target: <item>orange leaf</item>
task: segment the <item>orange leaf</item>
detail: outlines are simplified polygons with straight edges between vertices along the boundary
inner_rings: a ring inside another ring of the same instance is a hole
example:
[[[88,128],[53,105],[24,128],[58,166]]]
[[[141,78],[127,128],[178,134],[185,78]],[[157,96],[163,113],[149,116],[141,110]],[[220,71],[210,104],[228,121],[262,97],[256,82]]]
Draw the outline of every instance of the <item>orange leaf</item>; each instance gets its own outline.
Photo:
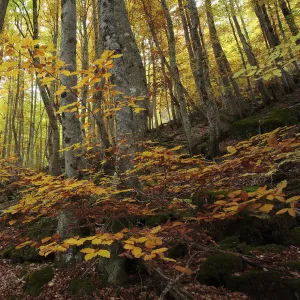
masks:
[[[180,272],[184,273],[188,275],[191,275],[193,272],[191,269],[180,266],[175,266],[175,269]]]
[[[287,210],[289,211],[288,212],[290,216],[295,217],[296,217],[296,213],[295,209],[291,208]]]
[[[267,143],[268,142],[269,147],[275,147],[278,143],[276,135],[273,133],[269,136]]]

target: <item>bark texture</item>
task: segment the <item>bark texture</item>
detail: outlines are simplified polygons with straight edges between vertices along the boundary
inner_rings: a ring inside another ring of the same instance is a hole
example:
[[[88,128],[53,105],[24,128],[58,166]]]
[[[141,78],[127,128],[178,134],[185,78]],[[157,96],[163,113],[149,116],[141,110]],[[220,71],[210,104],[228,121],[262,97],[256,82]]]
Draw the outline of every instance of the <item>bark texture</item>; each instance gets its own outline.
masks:
[[[0,0],[0,33],[2,33],[3,26],[5,17],[8,4],[9,0]]]
[[[62,12],[61,17],[61,47],[60,58],[66,65],[65,69],[71,72],[77,71],[76,70],[76,0],[62,0],[61,5]],[[66,148],[80,144],[82,135],[77,111],[73,112],[64,112],[62,116],[63,134],[64,144]],[[65,170],[67,177],[76,177],[80,171],[81,163],[81,159],[80,155],[81,151],[78,148],[65,151]],[[72,88],[77,85],[77,76],[66,76],[62,74],[61,77],[61,83],[67,87],[67,91],[61,95],[61,105],[63,106],[77,102],[76,90]]]
[[[130,26],[124,0],[100,0],[100,30],[101,36],[105,50],[115,50],[115,53],[124,55],[114,61],[114,67],[111,72],[112,74],[112,83],[116,85],[118,90],[126,96],[136,97],[145,96],[145,101],[138,101],[138,104],[146,110],[135,115],[130,107],[126,106],[116,113],[116,139],[118,150],[116,162],[116,172],[120,175],[131,169],[133,163],[132,159],[136,149],[135,142],[143,138],[147,128],[147,120],[146,115],[148,111],[147,86],[145,72],[141,57]],[[125,184],[131,187],[137,187],[138,183],[136,178],[132,178],[125,181]],[[123,102],[127,100],[121,94],[115,97],[116,102]]]

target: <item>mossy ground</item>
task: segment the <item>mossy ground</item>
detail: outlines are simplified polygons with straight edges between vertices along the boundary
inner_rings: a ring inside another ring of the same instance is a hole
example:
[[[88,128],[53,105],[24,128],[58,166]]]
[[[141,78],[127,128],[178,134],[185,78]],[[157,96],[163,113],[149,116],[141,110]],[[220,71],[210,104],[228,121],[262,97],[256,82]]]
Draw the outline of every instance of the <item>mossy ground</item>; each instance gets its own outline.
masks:
[[[54,272],[52,268],[53,267],[47,266],[37,271],[31,273],[26,276],[25,285],[24,284],[24,289],[29,295],[34,296],[38,296],[41,292],[43,288],[43,286],[53,279],[54,275]]]

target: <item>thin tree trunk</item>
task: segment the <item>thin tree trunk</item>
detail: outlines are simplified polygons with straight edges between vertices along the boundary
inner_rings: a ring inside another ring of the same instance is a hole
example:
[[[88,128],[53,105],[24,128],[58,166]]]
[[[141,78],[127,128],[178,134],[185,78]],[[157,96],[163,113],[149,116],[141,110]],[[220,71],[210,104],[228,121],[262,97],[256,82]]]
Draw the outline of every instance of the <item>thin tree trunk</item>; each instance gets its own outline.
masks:
[[[6,13],[9,0],[0,0],[0,34],[2,33],[4,21]]]
[[[80,124],[78,117],[78,111],[73,112],[62,112],[63,136],[65,147],[70,149],[65,152],[65,170],[67,177],[77,177],[82,166],[81,149],[80,150],[82,139]],[[61,26],[61,37],[60,58],[65,64],[65,69],[71,72],[76,72],[76,40],[77,36],[76,31],[76,0],[62,0],[61,7],[62,11],[61,18],[62,25]],[[69,76],[61,75],[61,83],[69,89],[61,95],[61,106],[72,104],[77,105],[77,100],[76,91],[73,87],[77,85],[77,75]]]
[[[161,0],[161,4],[167,21],[167,26],[169,38],[170,66],[172,70],[176,77],[175,83],[175,91],[179,101],[180,109],[182,120],[183,127],[186,139],[187,144],[190,154],[193,154],[193,141],[191,131],[191,126],[187,109],[186,100],[185,102],[183,87],[181,82],[178,68],[176,60],[176,46],[174,30],[173,23],[168,7],[165,0]]]

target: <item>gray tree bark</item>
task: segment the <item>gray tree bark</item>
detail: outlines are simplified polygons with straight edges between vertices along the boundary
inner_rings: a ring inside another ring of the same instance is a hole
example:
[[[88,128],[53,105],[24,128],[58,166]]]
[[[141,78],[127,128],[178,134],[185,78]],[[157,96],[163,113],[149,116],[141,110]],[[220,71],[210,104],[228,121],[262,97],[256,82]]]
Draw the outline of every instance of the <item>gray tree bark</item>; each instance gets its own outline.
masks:
[[[60,59],[66,64],[65,69],[71,72],[76,71],[76,26],[77,22],[76,13],[76,0],[62,0],[61,5],[62,12],[61,13],[61,32]],[[82,138],[80,124],[78,117],[78,111],[73,112],[63,112],[62,114],[63,136],[65,147],[71,147],[77,144],[81,144]],[[82,163],[82,159],[80,156],[81,152],[80,147],[76,149],[71,149],[65,152],[65,170],[67,177],[73,177],[78,176]],[[61,83],[67,87],[67,91],[61,95],[61,106],[68,105],[74,103],[75,105],[77,101],[76,90],[72,88],[77,85],[77,75],[67,76],[61,74]]]
[[[232,77],[233,76],[231,68],[227,58],[219,40],[212,11],[211,0],[205,0],[207,18],[211,42],[215,58],[223,86],[225,95],[223,103],[223,107],[225,111],[229,114],[232,119],[242,116],[244,112],[244,102],[241,95],[239,88],[235,81]]]
[[[0,0],[0,33],[2,33],[4,22],[5,17],[7,8],[9,1],[10,0]]]
[[[134,114],[131,108],[127,106],[116,112],[116,138],[117,146],[116,169],[119,176],[130,170],[133,166],[133,157],[136,150],[135,142],[143,138],[147,128],[147,119],[148,107],[146,75],[140,54],[129,23],[127,12],[124,0],[99,0],[100,8],[100,32],[105,50],[114,50],[116,54],[123,54],[123,56],[114,61],[114,67],[111,71],[112,75],[112,83],[116,85],[118,90],[126,96],[137,97],[145,97],[144,101],[138,101],[138,105],[147,110]],[[124,179],[127,186],[134,188],[138,188],[139,184],[136,177]],[[115,96],[116,101],[124,102],[127,99],[120,95]]]

